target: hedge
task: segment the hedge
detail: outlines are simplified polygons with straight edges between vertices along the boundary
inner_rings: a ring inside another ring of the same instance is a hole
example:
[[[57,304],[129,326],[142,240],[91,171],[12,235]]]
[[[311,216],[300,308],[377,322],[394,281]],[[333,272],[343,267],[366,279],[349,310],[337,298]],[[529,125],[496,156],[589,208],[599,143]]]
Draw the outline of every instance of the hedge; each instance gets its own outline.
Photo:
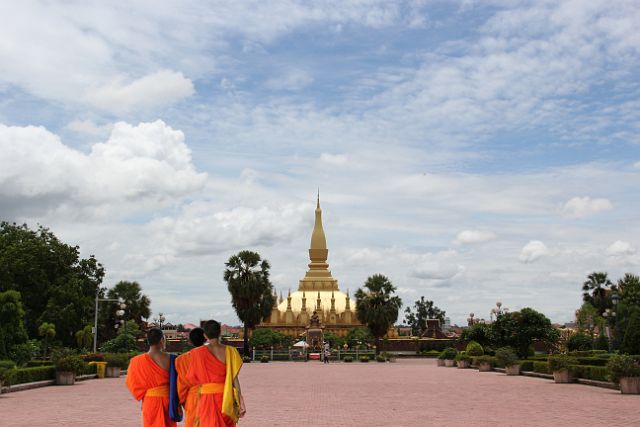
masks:
[[[53,362],[49,360],[31,360],[26,363],[25,367],[38,367],[49,366],[53,366]]]
[[[533,366],[534,362],[530,360],[519,360],[518,363],[519,363],[521,367],[521,371],[533,371]]]
[[[599,357],[577,357],[577,358],[579,365],[598,366],[606,366],[607,362],[608,362],[609,358]]]
[[[537,361],[533,361],[533,371],[539,373],[549,374],[551,373],[549,370],[548,362]]]
[[[608,377],[609,373],[606,367],[602,366],[592,366],[578,365],[571,368],[572,373],[575,377],[580,378],[601,381],[608,381]]]
[[[47,380],[55,379],[55,366],[46,366],[44,367],[36,367],[13,369],[7,376],[7,377],[3,383],[6,385],[12,385]]]

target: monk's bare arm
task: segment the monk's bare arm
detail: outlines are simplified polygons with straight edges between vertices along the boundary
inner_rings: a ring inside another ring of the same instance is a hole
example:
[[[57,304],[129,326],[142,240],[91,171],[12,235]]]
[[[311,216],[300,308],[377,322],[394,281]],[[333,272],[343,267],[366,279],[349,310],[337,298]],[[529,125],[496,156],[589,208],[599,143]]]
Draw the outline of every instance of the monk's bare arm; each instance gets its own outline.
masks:
[[[241,390],[240,384],[238,376],[236,376],[233,381],[233,384],[236,389],[237,390],[240,402],[240,417],[243,417],[246,413],[246,408]]]

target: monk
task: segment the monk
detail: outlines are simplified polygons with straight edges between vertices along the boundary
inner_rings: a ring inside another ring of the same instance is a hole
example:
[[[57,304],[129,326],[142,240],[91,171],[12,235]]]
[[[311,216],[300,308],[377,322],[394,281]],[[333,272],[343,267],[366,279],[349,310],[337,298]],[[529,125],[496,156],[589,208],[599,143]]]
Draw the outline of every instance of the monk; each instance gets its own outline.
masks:
[[[175,427],[177,424],[169,418],[168,412],[169,402],[169,368],[170,358],[168,354],[163,351],[164,345],[164,334],[159,328],[151,328],[147,334],[147,341],[149,345],[149,351],[131,359],[127,372],[126,384],[134,398],[142,401],[142,427]]]
[[[219,342],[220,334],[220,323],[212,320],[206,323],[204,327],[204,334],[207,340],[206,345],[195,348],[188,352],[180,364],[178,390],[181,400],[184,398],[186,412],[185,427],[233,427],[246,413],[246,409],[240,386],[238,374],[242,364],[242,360],[237,350],[233,347],[224,345]]]
[[[197,405],[198,397],[198,387],[191,388],[185,379],[190,362],[190,351],[177,357],[175,361],[175,367],[178,374],[178,392],[179,400],[184,408],[184,415],[185,427],[195,426],[196,413],[195,409]],[[204,330],[198,327],[191,330],[189,334],[189,340],[194,349],[202,346],[206,341],[204,334]]]

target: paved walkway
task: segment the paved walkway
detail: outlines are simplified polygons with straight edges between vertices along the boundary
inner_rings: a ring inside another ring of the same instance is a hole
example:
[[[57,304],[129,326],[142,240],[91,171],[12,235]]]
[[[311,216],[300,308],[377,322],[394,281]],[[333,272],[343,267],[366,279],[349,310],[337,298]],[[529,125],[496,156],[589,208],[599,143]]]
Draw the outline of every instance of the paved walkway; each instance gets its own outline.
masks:
[[[239,427],[300,426],[514,426],[640,426],[640,396],[623,396],[618,391],[575,384],[560,385],[548,380],[526,377],[508,377],[504,374],[435,367],[435,360],[402,360],[395,363],[344,364],[292,363],[246,364],[240,375],[249,414],[240,422]],[[73,386],[49,387],[0,395],[0,426],[137,426],[139,421],[139,404],[130,397],[124,386],[124,378],[82,381]]]

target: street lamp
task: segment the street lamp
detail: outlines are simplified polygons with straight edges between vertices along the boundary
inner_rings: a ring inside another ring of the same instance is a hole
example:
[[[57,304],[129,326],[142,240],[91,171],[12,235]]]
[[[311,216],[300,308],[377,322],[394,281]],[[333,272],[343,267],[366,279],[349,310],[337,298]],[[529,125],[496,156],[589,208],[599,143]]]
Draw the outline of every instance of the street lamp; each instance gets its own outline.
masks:
[[[99,298],[100,287],[98,287],[96,291],[95,304],[94,324],[92,332],[93,332],[93,353],[97,352],[98,319],[99,307],[99,302],[118,302],[123,304],[123,301],[119,298]]]
[[[475,316],[473,312],[472,311],[469,315],[468,319],[467,317],[468,326],[472,326],[477,323],[478,323],[479,319],[474,319],[474,315]]]

